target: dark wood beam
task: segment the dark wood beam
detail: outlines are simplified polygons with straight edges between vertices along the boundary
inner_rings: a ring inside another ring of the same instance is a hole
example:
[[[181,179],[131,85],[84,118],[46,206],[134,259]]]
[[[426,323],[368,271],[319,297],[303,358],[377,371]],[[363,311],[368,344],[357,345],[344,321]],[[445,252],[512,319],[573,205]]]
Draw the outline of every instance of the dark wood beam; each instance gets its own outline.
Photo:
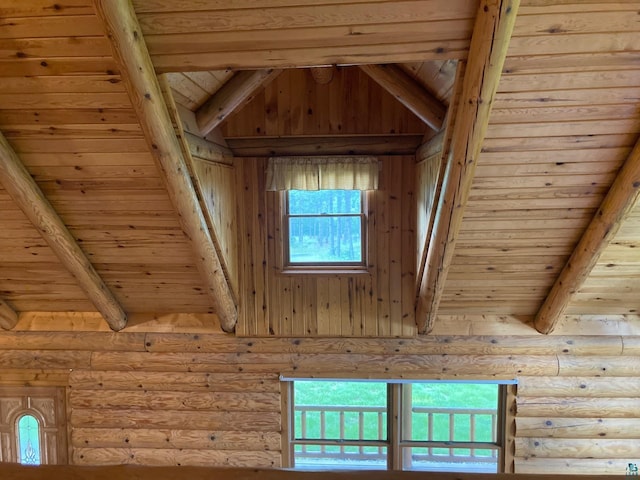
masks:
[[[616,177],[610,189],[554,284],[537,314],[534,323],[536,329],[540,332],[546,334],[552,332],[567,306],[588,277],[604,251],[613,239],[624,221],[637,203],[640,196],[640,139],[635,146]]]
[[[44,195],[4,136],[0,133],[0,181],[8,193],[33,224],[56,255],[64,267],[73,275],[84,292],[113,330],[121,330],[127,324],[127,316],[118,302],[96,271],[60,217]]]
[[[414,155],[422,139],[422,135],[339,135],[330,137],[316,136],[262,137],[228,138],[226,140],[235,157],[257,157],[311,155]]]
[[[148,466],[128,465],[106,466],[44,465],[36,467],[7,463],[0,463],[0,478],[15,480],[171,480],[179,479],[200,480],[293,480],[421,480],[425,479],[434,480],[603,480],[618,480],[622,477],[618,475],[523,474],[495,474],[428,472],[381,470],[359,471],[355,470],[345,471],[311,471],[245,468],[229,468],[178,466]]]
[[[199,130],[202,137],[207,135],[217,127],[233,112],[240,106],[250,101],[258,90],[276,78],[283,71],[275,69],[264,69],[266,70],[246,71],[241,71],[236,73],[212,96],[196,111],[196,118]]]
[[[9,305],[4,301],[0,298],[0,328],[7,330],[14,328],[18,321],[18,315],[16,311]]]
[[[171,200],[179,215],[183,229],[193,245],[196,264],[204,280],[223,329],[229,332],[234,330],[237,320],[237,308],[195,191],[184,156],[174,130],[170,116],[132,5],[128,0],[95,0],[96,12],[103,23],[111,43],[115,58],[151,151],[168,191]]]
[[[420,84],[397,65],[361,65],[360,68],[370,77],[392,95],[433,130],[438,131],[442,128],[446,112],[446,106],[429,92],[423,88]]]
[[[501,74],[519,5],[519,0],[481,0],[477,14],[459,104],[454,123],[453,135],[444,178],[443,189],[438,202],[434,224],[427,254],[427,263],[420,286],[416,312],[416,320],[419,333],[428,333],[433,327],[448,271],[452,261],[458,235],[475,172],[477,161],[486,132],[491,109]]]

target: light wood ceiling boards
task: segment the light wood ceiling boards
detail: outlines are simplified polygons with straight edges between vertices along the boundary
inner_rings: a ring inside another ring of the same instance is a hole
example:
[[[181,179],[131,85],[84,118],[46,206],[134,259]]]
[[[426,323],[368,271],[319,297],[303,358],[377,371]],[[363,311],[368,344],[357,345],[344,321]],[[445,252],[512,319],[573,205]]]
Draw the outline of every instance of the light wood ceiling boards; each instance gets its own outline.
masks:
[[[213,307],[196,269],[192,251],[151,156],[133,109],[90,1],[72,0],[51,8],[52,2],[0,2],[4,23],[0,33],[0,128],[16,151],[29,172],[126,312],[202,313],[211,312]],[[0,187],[2,222],[0,230],[0,296],[19,312],[50,311],[88,312],[96,310],[29,221]]]
[[[389,2],[378,0],[360,0],[347,3],[335,1],[269,0],[258,2],[244,0],[233,4],[196,2],[189,0],[174,1],[162,0],[153,1],[137,0],[134,5],[155,66],[158,72],[238,69],[282,68],[323,65],[389,63],[466,58],[478,1],[464,0],[430,0]]]
[[[159,168],[173,204],[178,212],[184,229],[190,239],[196,254],[196,264],[205,282],[223,329],[229,332],[234,330],[237,320],[237,306],[225,275],[192,183],[189,172],[168,111],[143,38],[140,34],[140,26],[129,1],[96,0],[95,4],[98,15],[102,20],[112,44],[115,57],[124,74],[124,79],[148,143]]]
[[[609,191],[584,233],[537,314],[534,325],[541,333],[550,333],[567,307],[576,291],[582,286],[594,267],[603,252],[615,236],[618,230],[636,204],[640,193],[640,139],[618,174]]]
[[[478,158],[488,123],[494,97],[497,89],[519,5],[519,0],[505,0],[491,4],[480,3],[471,43],[469,61],[466,66],[459,105],[456,115],[442,193],[437,206],[436,216],[437,220],[431,233],[427,255],[427,263],[421,280],[416,311],[416,318],[419,333],[428,333],[433,327],[450,265],[452,261],[455,247],[474,176]]]
[[[525,0],[521,5],[467,207],[451,270],[440,307],[441,314],[509,314],[533,319],[610,187],[619,169],[628,156],[640,133],[640,71],[633,59],[640,57],[640,26],[628,19],[637,14],[637,5],[632,2],[552,2],[544,0]],[[618,303],[614,285],[620,285],[621,278],[611,282],[611,289],[603,288],[601,276],[607,268],[596,266],[593,283],[585,282],[586,293],[575,298],[582,306],[570,304],[566,312],[587,314],[629,312],[635,302]],[[635,29],[635,40],[630,42],[626,32]],[[630,279],[630,267],[624,267],[626,276]]]
[[[0,132],[0,181],[13,199],[37,229],[64,266],[77,280],[80,286],[112,329],[117,331],[123,329],[127,322],[127,316],[118,302],[97,272],[64,223],[30,175],[13,149],[4,136]]]

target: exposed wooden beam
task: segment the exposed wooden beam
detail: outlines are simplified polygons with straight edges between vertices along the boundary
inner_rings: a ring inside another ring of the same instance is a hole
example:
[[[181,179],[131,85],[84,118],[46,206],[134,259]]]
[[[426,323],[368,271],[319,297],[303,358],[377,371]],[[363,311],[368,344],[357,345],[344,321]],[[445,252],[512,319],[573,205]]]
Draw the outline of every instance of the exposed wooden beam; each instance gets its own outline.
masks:
[[[446,112],[446,106],[425,89],[414,79],[405,72],[398,65],[361,65],[360,68],[371,78],[391,94],[400,102],[432,129],[438,131],[442,128]]]
[[[519,0],[482,0],[478,9],[458,108],[455,119],[452,141],[443,182],[443,190],[439,199],[427,257],[427,263],[420,286],[416,312],[416,318],[419,333],[428,333],[433,327],[444,286],[453,255],[466,204],[474,177],[477,160],[485,135],[493,102],[519,7]]]
[[[216,251],[204,216],[196,195],[183,154],[175,133],[169,113],[133,8],[129,0],[95,0],[96,10],[104,25],[112,46],[114,54],[151,151],[162,176],[173,204],[179,215],[183,229],[191,241],[195,251],[196,264],[205,282],[223,329],[228,332],[234,331],[237,320],[237,309],[233,296]]]
[[[196,111],[196,120],[202,137],[207,135],[218,126],[234,111],[241,105],[251,100],[256,91],[261,87],[267,84],[278,76],[283,70],[271,69],[248,71],[242,71],[238,72],[232,77],[212,96]]]
[[[330,137],[314,136],[228,138],[226,140],[235,157],[318,155],[413,155],[420,143],[422,135],[343,135]]]
[[[96,271],[63,222],[22,163],[19,157],[2,134],[0,134],[0,181],[8,193],[37,229],[59,259],[64,267],[75,277],[79,285],[112,329],[117,331],[123,329],[127,322],[127,316],[111,292]]]
[[[637,203],[640,196],[640,139],[634,148],[616,177],[610,189],[554,284],[537,314],[534,323],[536,329],[542,333],[549,333],[553,330],[569,303],[588,277],[603,252],[615,236],[623,222]]]
[[[6,330],[10,330],[17,324],[18,320],[18,315],[16,311],[9,305],[4,301],[0,298],[0,327]]]

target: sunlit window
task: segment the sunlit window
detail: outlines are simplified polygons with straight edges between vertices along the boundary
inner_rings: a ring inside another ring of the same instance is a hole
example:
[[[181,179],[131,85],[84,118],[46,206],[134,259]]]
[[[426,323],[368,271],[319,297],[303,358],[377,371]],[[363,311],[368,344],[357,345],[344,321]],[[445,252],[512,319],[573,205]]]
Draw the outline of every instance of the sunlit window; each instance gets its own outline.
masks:
[[[320,190],[312,191],[290,190],[287,194],[287,203],[285,223],[287,243],[286,260],[288,265],[362,265],[364,261],[364,221],[362,192],[358,190]]]
[[[33,415],[23,415],[18,421],[19,464],[28,465],[40,465],[41,461],[40,448],[40,429],[38,420]]]
[[[384,469],[461,472],[496,473],[500,471],[500,461],[503,442],[501,417],[504,413],[501,400],[507,390],[495,383],[457,383],[440,381],[424,383],[393,383],[370,381],[333,381],[301,380],[293,382],[291,390],[292,397],[290,455],[293,467],[307,469]]]

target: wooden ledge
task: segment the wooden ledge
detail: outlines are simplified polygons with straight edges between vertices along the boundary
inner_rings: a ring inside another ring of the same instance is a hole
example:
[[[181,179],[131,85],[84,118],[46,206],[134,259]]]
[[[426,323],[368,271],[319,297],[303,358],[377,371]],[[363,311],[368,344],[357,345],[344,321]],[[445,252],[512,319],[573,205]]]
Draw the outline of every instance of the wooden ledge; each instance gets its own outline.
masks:
[[[173,480],[178,479],[201,480],[349,480],[388,480],[392,479],[421,480],[613,480],[620,479],[624,472],[619,475],[576,475],[475,474],[424,472],[380,471],[343,471],[321,472],[306,471],[227,468],[183,467],[106,466],[102,467],[58,466],[25,467],[20,465],[0,463],[0,478],[9,478],[13,480],[139,480]]]

